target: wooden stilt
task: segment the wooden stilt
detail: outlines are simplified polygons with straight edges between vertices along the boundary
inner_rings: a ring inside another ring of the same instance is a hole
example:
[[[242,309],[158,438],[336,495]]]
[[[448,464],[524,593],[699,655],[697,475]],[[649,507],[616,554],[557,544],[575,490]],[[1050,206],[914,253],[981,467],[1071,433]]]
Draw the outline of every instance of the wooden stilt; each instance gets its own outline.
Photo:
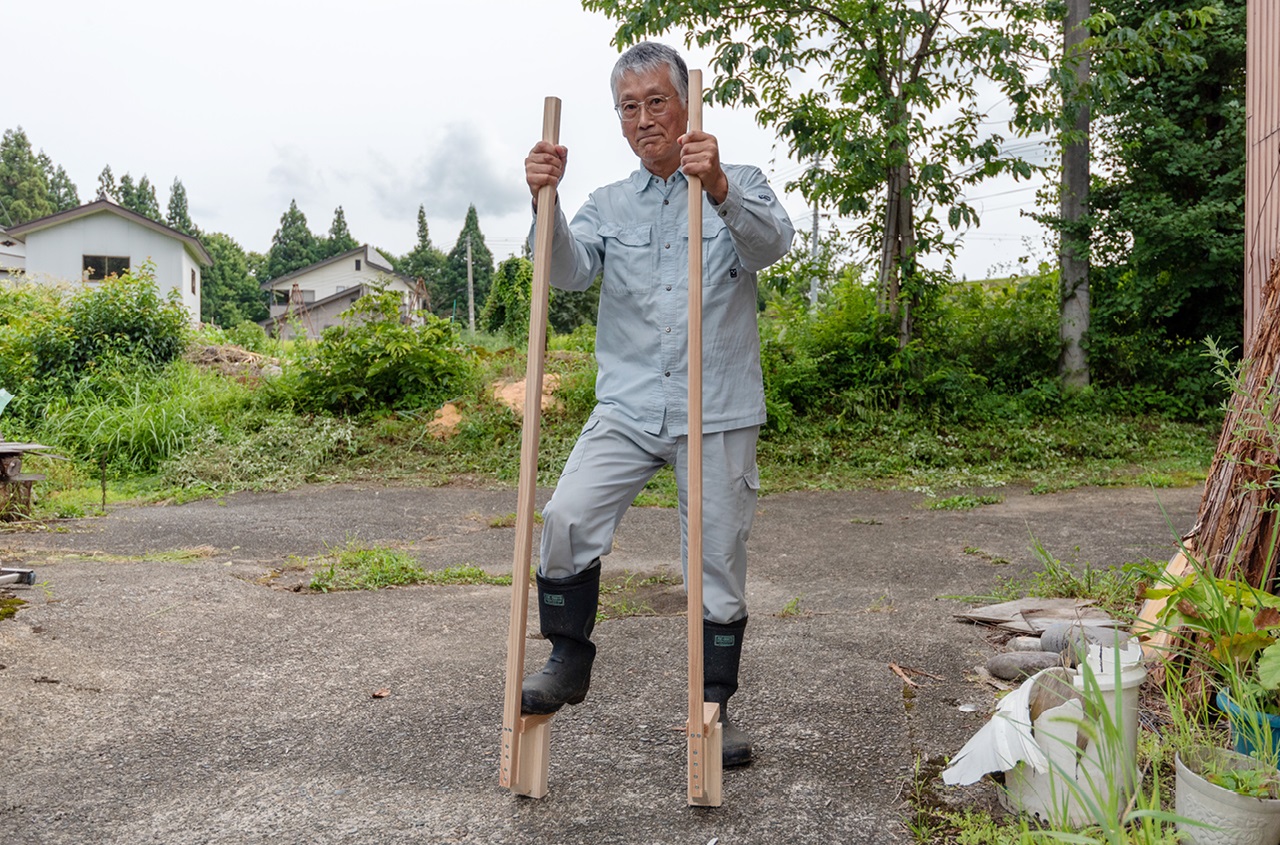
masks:
[[[515,550],[514,554],[502,740],[500,756],[500,784],[518,795],[541,799],[547,793],[550,723],[551,716],[526,716],[521,713],[521,690],[523,677],[536,487],[542,389],[548,310],[550,265],[556,190],[552,185],[539,190],[535,234],[534,265],[531,294],[526,388],[519,476]],[[561,100],[549,96],[544,103],[543,140],[558,144]]]
[[[688,803],[692,806],[720,806],[722,773],[721,734],[718,705],[704,703],[703,655],[702,456],[702,226],[703,190],[700,177],[688,177],[689,268],[688,279],[688,518],[687,539],[688,717],[686,727],[688,743]],[[702,72],[692,69],[689,73],[688,107],[690,131],[702,131]]]

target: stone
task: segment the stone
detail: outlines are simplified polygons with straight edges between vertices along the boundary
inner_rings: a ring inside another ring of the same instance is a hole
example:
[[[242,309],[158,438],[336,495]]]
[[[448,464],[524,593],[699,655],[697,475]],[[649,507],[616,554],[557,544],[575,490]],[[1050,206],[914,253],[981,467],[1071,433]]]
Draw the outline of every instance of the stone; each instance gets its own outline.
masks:
[[[1014,636],[1005,646],[1007,651],[1014,652],[1036,652],[1044,650],[1039,637],[1031,636]]]
[[[987,661],[986,670],[999,679],[1014,681],[1024,679],[1044,669],[1062,665],[1061,655],[1041,651],[1039,652],[1008,652],[995,655]]]
[[[1091,620],[1086,622],[1056,623],[1046,628],[1040,639],[1042,649],[1047,652],[1061,653],[1074,643],[1099,644],[1115,646],[1119,636],[1124,638],[1118,641],[1121,647],[1129,636],[1116,628],[1120,624],[1110,620]]]

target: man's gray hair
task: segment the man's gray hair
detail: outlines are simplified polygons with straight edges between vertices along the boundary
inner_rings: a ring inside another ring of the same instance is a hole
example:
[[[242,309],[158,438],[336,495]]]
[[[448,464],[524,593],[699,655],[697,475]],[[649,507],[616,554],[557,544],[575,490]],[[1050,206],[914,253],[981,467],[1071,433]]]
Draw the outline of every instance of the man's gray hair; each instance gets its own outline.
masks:
[[[668,69],[673,86],[682,104],[688,106],[688,70],[686,64],[679,54],[672,48],[659,43],[646,41],[637,44],[623,53],[614,66],[610,81],[614,102],[617,103],[619,85],[623,76],[628,73],[642,74],[657,70]]]

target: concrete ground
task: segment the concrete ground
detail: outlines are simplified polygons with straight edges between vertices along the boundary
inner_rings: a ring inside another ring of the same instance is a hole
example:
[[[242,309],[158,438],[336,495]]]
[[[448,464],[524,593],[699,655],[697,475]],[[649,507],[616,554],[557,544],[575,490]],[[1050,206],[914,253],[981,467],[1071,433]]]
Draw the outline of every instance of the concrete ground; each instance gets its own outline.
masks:
[[[589,699],[553,720],[549,795],[541,800],[515,798],[498,786],[497,772],[510,592],[503,587],[425,586],[354,593],[291,592],[287,575],[264,585],[262,575],[351,539],[406,548],[429,568],[474,563],[496,573],[510,571],[514,530],[489,523],[515,510],[515,491],[342,485],[114,511],[108,517],[53,523],[44,530],[0,534],[0,560],[36,568],[42,586],[17,593],[29,603],[0,626],[0,843],[689,843],[909,843],[906,803],[918,764],[952,755],[988,717],[995,691],[975,681],[974,671],[996,648],[993,632],[951,619],[962,604],[945,596],[981,593],[1003,577],[1033,570],[1032,537],[1057,557],[1100,565],[1171,556],[1175,531],[1191,527],[1200,490],[1082,489],[1042,497],[1009,488],[1002,503],[966,511],[928,511],[917,494],[875,491],[791,493],[762,497],[751,545],[750,620],[736,718],[756,739],[757,763],[725,773],[723,807],[690,809],[684,798],[685,622],[677,613],[602,621],[596,630],[600,653]],[[677,520],[672,510],[633,508],[624,522],[605,573],[651,573],[678,566]],[[527,664],[540,666],[549,646],[531,638]],[[989,802],[992,786],[979,784],[956,798]],[[917,673],[912,697],[889,664]],[[778,615],[797,596],[799,615]]]

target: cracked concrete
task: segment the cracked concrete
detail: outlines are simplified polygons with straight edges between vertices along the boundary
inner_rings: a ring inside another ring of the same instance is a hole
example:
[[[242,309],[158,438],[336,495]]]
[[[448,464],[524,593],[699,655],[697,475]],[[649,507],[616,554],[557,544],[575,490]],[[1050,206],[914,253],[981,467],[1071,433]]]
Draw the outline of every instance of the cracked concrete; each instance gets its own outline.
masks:
[[[1057,557],[1103,565],[1171,556],[1175,532],[1192,524],[1200,490],[1080,489],[1045,497],[1007,488],[1004,502],[968,511],[928,511],[915,493],[872,491],[787,493],[762,497],[751,543],[750,621],[736,717],[756,740],[758,759],[749,769],[725,772],[722,808],[687,808],[684,764],[685,624],[678,614],[610,619],[598,625],[599,658],[588,702],[559,714],[553,723],[549,797],[536,801],[510,797],[496,782],[510,592],[493,586],[417,587],[325,595],[268,588],[255,581],[294,556],[316,555],[351,538],[406,549],[430,569],[470,563],[495,573],[510,572],[514,532],[500,518],[516,508],[514,490],[338,485],[165,506],[118,509],[105,518],[62,522],[43,531],[0,534],[0,554],[34,568],[43,587],[21,591],[28,603],[0,628],[0,840],[7,843],[708,843],[908,843],[906,800],[918,764],[935,767],[981,725],[995,697],[969,678],[993,651],[991,632],[950,619],[961,605],[945,596],[982,592],[1003,577],[1033,570],[1032,537]],[[632,509],[605,570],[649,573],[678,566],[676,514],[669,509]],[[530,639],[527,663],[541,664],[548,646]],[[920,683],[906,697],[892,661]],[[989,802],[989,784],[956,795]]]

